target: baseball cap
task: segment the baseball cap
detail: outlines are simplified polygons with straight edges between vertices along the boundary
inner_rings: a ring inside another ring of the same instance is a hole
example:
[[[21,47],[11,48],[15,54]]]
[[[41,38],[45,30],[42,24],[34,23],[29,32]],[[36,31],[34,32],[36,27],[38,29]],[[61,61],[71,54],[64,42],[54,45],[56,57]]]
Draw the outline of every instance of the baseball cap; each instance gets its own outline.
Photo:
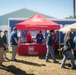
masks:
[[[50,30],[50,32],[54,32],[54,30]]]
[[[14,26],[13,30],[17,30],[16,26],[15,28]]]

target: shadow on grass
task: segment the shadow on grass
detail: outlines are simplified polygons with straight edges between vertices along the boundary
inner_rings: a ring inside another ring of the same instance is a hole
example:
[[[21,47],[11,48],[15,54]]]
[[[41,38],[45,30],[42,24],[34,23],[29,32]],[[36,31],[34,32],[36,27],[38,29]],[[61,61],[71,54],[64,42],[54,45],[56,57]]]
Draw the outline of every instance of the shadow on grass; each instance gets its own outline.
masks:
[[[39,64],[32,62],[30,62],[22,60],[19,60],[16,62],[21,63],[30,65],[37,66],[47,66],[44,64]]]
[[[1,69],[5,70],[14,74],[15,75],[35,75],[33,74],[28,74],[24,71],[19,68],[16,67],[12,65],[9,66],[0,68]]]
[[[12,51],[8,51],[8,53],[12,53]]]
[[[56,59],[57,59],[61,60],[63,57],[61,54],[59,57],[59,54],[55,54]],[[38,55],[39,59],[44,59],[45,61],[45,56],[39,56]],[[51,52],[48,57],[50,59],[52,59],[51,54]]]

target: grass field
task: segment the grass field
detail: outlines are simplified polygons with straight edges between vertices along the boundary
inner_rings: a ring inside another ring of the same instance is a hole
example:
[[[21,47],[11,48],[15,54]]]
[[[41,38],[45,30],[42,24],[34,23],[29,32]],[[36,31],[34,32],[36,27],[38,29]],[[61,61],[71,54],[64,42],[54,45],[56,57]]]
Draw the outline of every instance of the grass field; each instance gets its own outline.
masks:
[[[0,67],[0,75],[76,75],[76,70],[71,70],[70,67],[70,62],[69,58],[66,62],[66,68],[64,69],[62,69],[60,65],[61,65],[61,59],[63,58],[58,56],[57,59],[57,61],[60,61],[57,63],[53,63],[52,59],[50,58],[49,57],[49,62],[45,62],[45,56],[20,56],[18,54],[16,58],[19,60],[16,62],[13,61],[3,62],[3,65],[7,66],[5,67]],[[7,56],[10,60],[11,58],[11,53],[7,53]],[[75,62],[76,64],[76,59]]]

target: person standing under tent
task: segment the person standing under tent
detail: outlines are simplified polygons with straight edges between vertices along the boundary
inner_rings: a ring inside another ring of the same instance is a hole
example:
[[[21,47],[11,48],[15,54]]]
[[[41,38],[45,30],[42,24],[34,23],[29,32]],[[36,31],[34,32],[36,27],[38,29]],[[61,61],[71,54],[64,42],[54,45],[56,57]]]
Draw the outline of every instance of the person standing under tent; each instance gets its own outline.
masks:
[[[42,44],[44,39],[41,29],[37,35],[36,34],[36,39],[37,43],[41,44],[41,42]]]
[[[13,61],[17,61],[16,56],[16,51],[17,53],[19,43],[17,33],[17,28],[15,28],[14,27],[13,32],[11,35],[11,39],[12,51],[12,59]]]
[[[26,43],[32,43],[32,37],[29,31],[28,31],[26,35]]]
[[[52,37],[53,33],[53,30],[50,30],[50,32],[47,37],[46,42],[47,50],[45,59],[47,63],[48,61],[48,57],[51,52],[51,54],[52,58],[54,63],[57,63],[55,56],[54,51],[52,47],[53,43]]]

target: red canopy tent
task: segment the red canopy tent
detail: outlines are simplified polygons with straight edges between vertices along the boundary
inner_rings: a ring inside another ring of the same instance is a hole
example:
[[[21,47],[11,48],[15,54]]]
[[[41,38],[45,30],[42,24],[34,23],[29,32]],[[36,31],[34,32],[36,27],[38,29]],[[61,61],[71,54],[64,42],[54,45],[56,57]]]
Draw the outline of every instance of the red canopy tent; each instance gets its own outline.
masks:
[[[36,15],[22,22],[15,24],[15,27],[20,30],[50,30],[54,29],[55,30],[60,28],[60,25],[50,20],[45,18],[42,16],[38,14],[36,14]],[[27,45],[21,45],[18,47],[19,51],[18,49],[18,54],[23,54],[30,55],[45,55],[46,53],[46,45],[44,44],[40,45],[42,44],[31,44]],[[31,50],[30,49],[35,49],[33,50],[29,51]],[[41,50],[42,47],[43,50]],[[32,54],[28,54],[31,53],[32,52]],[[32,48],[30,48],[30,47],[31,47]],[[26,49],[25,50],[25,48],[26,48]],[[37,54],[35,54],[35,53],[36,53]]]
[[[15,24],[15,27],[20,30],[48,30],[55,29],[53,30],[58,29],[60,28],[60,25],[46,18],[45,18],[39,14],[36,14],[36,15],[22,22]]]

